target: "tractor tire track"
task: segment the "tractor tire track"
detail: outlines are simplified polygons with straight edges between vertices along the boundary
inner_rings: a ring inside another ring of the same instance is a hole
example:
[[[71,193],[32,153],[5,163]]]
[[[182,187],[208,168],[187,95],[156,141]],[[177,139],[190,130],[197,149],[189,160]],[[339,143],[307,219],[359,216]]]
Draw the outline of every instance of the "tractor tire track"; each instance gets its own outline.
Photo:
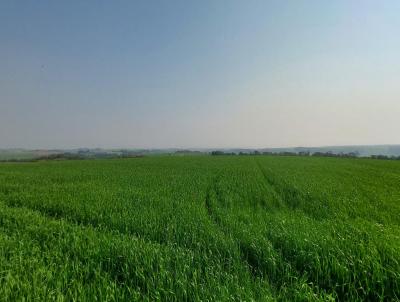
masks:
[[[260,262],[256,253],[250,245],[245,243],[241,240],[237,238],[236,234],[231,232],[229,226],[227,226],[213,208],[212,201],[212,194],[214,191],[216,202],[221,204],[221,192],[218,187],[218,182],[221,176],[220,174],[216,176],[208,187],[205,199],[205,207],[208,215],[210,219],[213,223],[225,236],[233,239],[238,249],[240,258],[242,262],[248,269],[253,278],[262,278],[263,274],[263,270],[260,266]]]
[[[330,211],[328,203],[310,194],[306,194],[287,182],[278,178],[270,173],[268,173],[264,167],[262,167],[261,163],[256,159],[256,163],[260,172],[268,185],[272,187],[273,189],[278,195],[281,200],[289,209],[294,210],[299,210],[308,216],[314,219],[319,220],[329,217],[329,213]]]

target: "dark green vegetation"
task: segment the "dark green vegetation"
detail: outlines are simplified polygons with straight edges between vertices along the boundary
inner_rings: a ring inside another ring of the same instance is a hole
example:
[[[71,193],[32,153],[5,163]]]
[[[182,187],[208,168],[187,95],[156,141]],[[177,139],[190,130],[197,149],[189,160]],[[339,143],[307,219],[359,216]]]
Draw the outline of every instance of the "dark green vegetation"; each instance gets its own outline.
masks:
[[[29,300],[107,300],[209,300],[224,301],[228,300],[341,301],[391,301],[400,299],[400,162],[363,159],[340,159],[334,158],[259,156],[231,157],[226,156],[166,157],[81,161],[57,161],[26,163],[0,163],[0,301]]]

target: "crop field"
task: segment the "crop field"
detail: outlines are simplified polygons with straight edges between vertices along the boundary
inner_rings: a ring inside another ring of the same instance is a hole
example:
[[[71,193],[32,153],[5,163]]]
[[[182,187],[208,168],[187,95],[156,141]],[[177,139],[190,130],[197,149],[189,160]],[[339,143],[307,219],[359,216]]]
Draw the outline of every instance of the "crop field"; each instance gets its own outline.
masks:
[[[127,159],[56,161],[43,161],[28,163],[0,163],[0,301],[97,301],[301,301],[398,301],[400,297],[400,162],[383,160],[269,156],[157,156]]]

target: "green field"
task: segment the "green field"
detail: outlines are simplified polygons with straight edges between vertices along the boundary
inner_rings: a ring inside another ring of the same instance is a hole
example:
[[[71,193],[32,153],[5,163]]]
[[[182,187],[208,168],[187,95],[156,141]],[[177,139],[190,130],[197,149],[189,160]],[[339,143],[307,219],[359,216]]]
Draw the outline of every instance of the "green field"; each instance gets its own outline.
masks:
[[[270,301],[395,301],[400,299],[400,162],[363,159],[261,156],[163,156],[128,159],[72,161],[48,161],[29,163],[0,163],[0,301],[32,300],[41,301],[126,301],[144,300],[183,301],[205,300],[214,301]]]

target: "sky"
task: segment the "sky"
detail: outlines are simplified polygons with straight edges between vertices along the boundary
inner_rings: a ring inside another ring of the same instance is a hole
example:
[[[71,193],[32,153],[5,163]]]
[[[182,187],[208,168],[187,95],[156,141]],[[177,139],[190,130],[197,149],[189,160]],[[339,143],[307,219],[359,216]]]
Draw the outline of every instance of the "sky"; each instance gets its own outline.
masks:
[[[250,1],[57,1],[1,0],[0,5],[0,148],[76,148],[80,147],[121,148],[247,148],[344,145],[400,144],[400,1],[311,1]]]

